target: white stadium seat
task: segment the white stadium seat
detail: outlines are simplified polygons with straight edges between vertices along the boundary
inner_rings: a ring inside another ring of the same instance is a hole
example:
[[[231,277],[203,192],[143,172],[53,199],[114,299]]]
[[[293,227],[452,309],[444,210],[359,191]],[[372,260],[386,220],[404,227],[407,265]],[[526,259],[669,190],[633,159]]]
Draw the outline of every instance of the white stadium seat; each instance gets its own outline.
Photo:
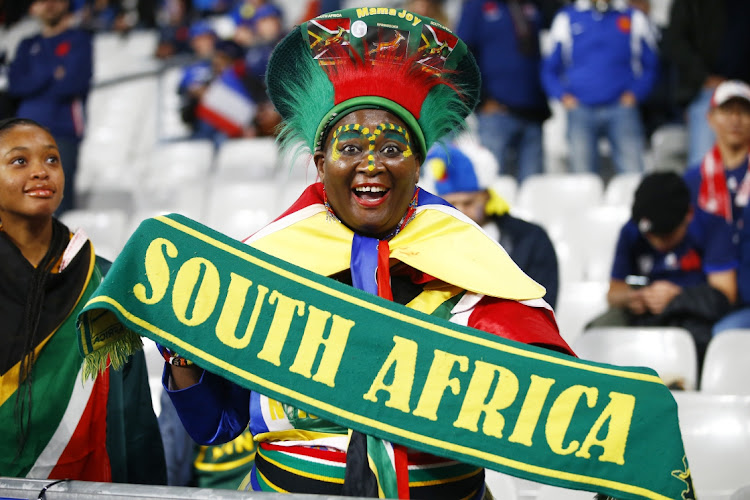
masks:
[[[224,179],[246,180],[255,179],[272,179],[275,174],[279,156],[278,147],[273,137],[265,137],[261,138],[243,138],[227,140],[220,147],[217,153],[217,177]]]
[[[590,173],[565,173],[561,174],[539,174],[530,176],[523,181],[518,189],[515,206],[529,213],[533,220],[540,223],[546,227],[562,219],[581,217],[586,210],[601,204],[604,187],[603,180],[599,175]]]
[[[582,335],[585,325],[595,317],[605,311],[607,307],[606,296],[609,284],[605,282],[570,282],[561,284],[555,310],[555,315],[561,335],[575,350],[575,340]]]
[[[701,382],[701,391],[709,393],[722,394],[750,395],[750,329],[736,329],[734,330],[727,330],[712,338],[708,345],[704,361]],[[750,470],[748,478],[750,481]]]
[[[727,499],[738,489],[748,484],[750,467],[750,396],[717,395],[686,391],[673,391],[673,395],[677,403],[682,437],[696,492],[696,497],[702,500]]]
[[[648,367],[654,369],[666,384],[680,384],[685,390],[695,390],[697,386],[698,363],[695,344],[692,336],[686,329],[675,327],[596,327],[588,330],[574,342],[573,349],[580,358],[615,365]]]
[[[616,173],[607,184],[604,193],[604,204],[611,206],[616,206],[623,207],[630,211],[635,191],[643,176],[639,173]]]

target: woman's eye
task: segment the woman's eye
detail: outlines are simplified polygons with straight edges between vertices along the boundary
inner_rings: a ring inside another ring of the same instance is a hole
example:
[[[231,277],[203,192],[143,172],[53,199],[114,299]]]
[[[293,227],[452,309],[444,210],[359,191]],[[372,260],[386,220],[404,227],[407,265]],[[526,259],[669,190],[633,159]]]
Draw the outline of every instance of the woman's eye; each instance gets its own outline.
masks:
[[[47,158],[47,163],[56,164],[58,164],[60,161],[58,156],[52,155]]]
[[[359,148],[352,144],[346,144],[341,147],[341,150],[343,153],[352,154],[359,152]]]
[[[391,144],[384,146],[381,150],[381,152],[387,156],[395,156],[401,153],[401,149],[396,145]]]
[[[18,165],[25,165],[26,163],[26,159],[22,157],[18,157],[11,160],[11,164]]]

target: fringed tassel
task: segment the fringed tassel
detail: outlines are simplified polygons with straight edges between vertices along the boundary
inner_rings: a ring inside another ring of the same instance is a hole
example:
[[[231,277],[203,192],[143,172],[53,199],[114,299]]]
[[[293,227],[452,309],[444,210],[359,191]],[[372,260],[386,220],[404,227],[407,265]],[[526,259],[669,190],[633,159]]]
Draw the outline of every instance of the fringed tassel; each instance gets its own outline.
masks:
[[[128,329],[123,328],[122,332],[118,339],[87,354],[84,359],[83,374],[83,380],[94,379],[101,373],[102,373],[110,366],[116,370],[121,369],[132,355],[143,349],[143,344],[140,336]]]

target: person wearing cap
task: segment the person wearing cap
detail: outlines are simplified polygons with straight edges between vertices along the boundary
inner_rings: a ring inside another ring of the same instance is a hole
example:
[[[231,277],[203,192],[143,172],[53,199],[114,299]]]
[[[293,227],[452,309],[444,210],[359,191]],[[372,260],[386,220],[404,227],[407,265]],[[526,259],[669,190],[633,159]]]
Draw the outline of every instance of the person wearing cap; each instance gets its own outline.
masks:
[[[558,262],[554,247],[547,233],[541,226],[512,216],[507,201],[492,187],[497,178],[497,162],[491,151],[478,144],[470,143],[458,145],[435,146],[430,150],[425,163],[426,170],[434,178],[435,192],[479,225],[508,252],[513,261],[530,277],[545,287],[544,300],[555,309],[559,283]]]
[[[573,354],[559,334],[551,309],[541,298],[545,290],[521,271],[496,242],[444,200],[417,187],[421,166],[431,145],[449,132],[462,129],[479,96],[479,70],[462,41],[434,20],[394,9],[347,9],[316,18],[294,28],[274,50],[267,73],[268,94],[285,121],[280,143],[286,148],[301,148],[310,152],[321,181],[310,185],[284,214],[246,240],[250,246],[303,268],[417,310],[521,342]],[[192,438],[205,445],[232,439],[248,425],[259,444],[250,478],[252,490],[338,495],[431,498],[484,498],[484,469],[407,449],[331,423],[238,386],[194,365],[166,365],[163,382],[175,407]],[[391,340],[391,334],[372,326],[372,334]],[[419,474],[429,466],[430,481]]]
[[[631,218],[622,228],[616,246],[607,300],[612,310],[592,322],[589,326],[680,326],[690,331],[695,341],[700,363],[710,338],[712,324],[728,312],[737,295],[736,269],[738,264],[736,246],[732,243],[731,228],[724,219],[691,204],[689,191],[681,176],[674,172],[657,172],[645,176],[635,192]]]
[[[737,80],[727,80],[717,86],[711,100],[707,120],[716,137],[714,146],[706,154],[700,164],[690,166],[683,175],[690,189],[692,202],[703,209],[723,218],[732,225],[734,242],[739,245],[742,230],[750,221],[743,213],[750,197],[750,175],[746,175],[750,167],[750,87],[747,83]],[[728,329],[750,327],[750,283],[741,271],[746,266],[741,266],[738,278],[740,297],[738,304],[739,310],[729,315],[714,326],[714,334]],[[740,253],[741,260],[750,260],[750,256]]]
[[[697,164],[711,148],[715,139],[705,119],[713,95],[718,85],[727,80],[742,80],[750,83],[750,32],[747,28],[747,21],[750,17],[750,2],[731,0],[684,0],[671,2],[667,25],[663,34],[662,45],[665,56],[671,63],[673,74],[670,96],[684,112],[688,135],[687,152],[687,165]]]
[[[577,0],[560,10],[553,20],[550,32],[552,50],[543,58],[541,76],[543,86],[549,98],[559,100],[566,110],[570,168],[575,172],[599,172],[599,139],[605,136],[611,147],[611,158],[617,172],[644,172],[645,137],[638,106],[649,96],[658,75],[658,59],[655,32],[647,16],[639,10],[629,6],[624,0]]]

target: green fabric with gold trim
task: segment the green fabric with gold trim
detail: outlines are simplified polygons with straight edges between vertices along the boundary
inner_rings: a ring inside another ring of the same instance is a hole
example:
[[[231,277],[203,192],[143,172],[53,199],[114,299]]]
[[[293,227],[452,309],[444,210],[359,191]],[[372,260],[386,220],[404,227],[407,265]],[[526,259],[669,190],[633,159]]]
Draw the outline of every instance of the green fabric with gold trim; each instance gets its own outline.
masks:
[[[185,355],[200,366],[237,383],[351,429],[426,452],[540,482],[570,488],[602,492],[623,499],[671,499],[694,498],[677,418],[677,404],[653,370],[592,363],[519,343],[432,317],[368,294],[269,256],[186,218],[173,215],[143,221],[80,316],[81,348],[85,354],[107,350],[128,335],[144,335]]]

